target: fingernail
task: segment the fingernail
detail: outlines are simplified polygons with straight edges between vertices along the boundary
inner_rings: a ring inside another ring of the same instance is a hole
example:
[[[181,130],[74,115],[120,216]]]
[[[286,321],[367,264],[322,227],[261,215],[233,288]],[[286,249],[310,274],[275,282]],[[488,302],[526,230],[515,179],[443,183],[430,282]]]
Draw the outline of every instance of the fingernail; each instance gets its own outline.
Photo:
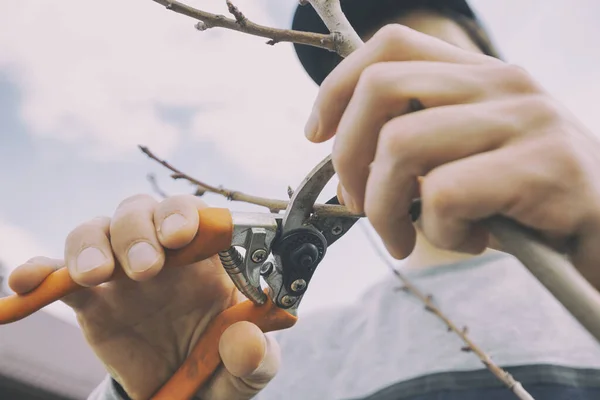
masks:
[[[309,140],[313,140],[317,137],[318,133],[319,125],[319,119],[318,114],[315,109],[313,109],[305,126],[305,135]]]
[[[158,254],[152,245],[146,242],[138,242],[131,247],[128,252],[129,267],[135,272],[141,272],[145,271],[151,267],[155,264],[158,258]]]
[[[162,236],[168,236],[175,235],[181,228],[187,224],[186,218],[182,215],[178,213],[174,213],[167,217],[162,223],[160,228]]]
[[[93,247],[87,247],[81,251],[77,257],[76,262],[76,270],[81,273],[88,272],[97,268],[105,264],[107,259],[103,252],[97,248]]]

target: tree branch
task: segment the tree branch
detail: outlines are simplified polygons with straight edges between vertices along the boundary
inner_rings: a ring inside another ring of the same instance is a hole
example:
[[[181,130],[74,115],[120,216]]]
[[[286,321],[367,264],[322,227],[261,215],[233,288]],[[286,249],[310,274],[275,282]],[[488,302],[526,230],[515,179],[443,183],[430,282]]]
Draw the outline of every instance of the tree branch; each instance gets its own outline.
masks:
[[[188,181],[195,185],[199,190],[196,194],[201,195],[208,192],[220,195],[231,201],[238,201],[265,207],[274,212],[285,210],[289,204],[288,200],[271,199],[252,195],[241,192],[214,186],[199,180],[183,172],[166,161],[158,157],[149,148],[139,145],[140,150],[151,159],[159,163],[174,173],[170,175],[174,179],[183,179]],[[362,213],[358,215],[350,212],[346,207],[341,205],[319,204],[315,204],[313,210],[316,216],[329,217],[333,216],[342,217],[348,216],[353,217],[363,217]],[[157,188],[155,180],[151,181],[155,189]],[[158,193],[163,192],[158,187]]]
[[[331,33],[337,40],[336,52],[342,57],[346,57],[361,46],[363,42],[346,17],[341,8],[340,0],[307,0],[313,7]]]
[[[459,336],[466,345],[460,350],[472,352],[479,358],[486,368],[514,393],[516,397],[522,400],[535,400],[524,388],[520,382],[515,379],[512,375],[494,363],[490,356],[472,341],[468,335],[468,327],[460,328],[447,317],[434,303],[432,295],[427,295],[422,292],[403,274],[392,265],[387,257],[383,254],[381,249],[375,242],[372,237],[370,232],[362,225],[363,231],[372,246],[380,258],[390,269],[395,276],[401,281],[403,285],[401,289],[408,292],[420,300],[424,305],[426,310],[432,313],[440,319],[447,327],[449,332],[453,332]]]
[[[231,1],[227,1],[229,11],[234,15],[235,19],[228,18],[223,15],[214,14],[197,9],[175,0],[152,0],[155,2],[164,6],[168,9],[175,12],[195,19],[199,21],[196,25],[196,28],[201,31],[216,27],[232,30],[256,36],[271,39],[266,43],[272,45],[281,42],[289,42],[308,45],[325,49],[335,52],[341,51],[344,46],[338,43],[337,35],[333,34],[323,34],[274,28],[254,23],[244,16],[239,9],[232,4]]]

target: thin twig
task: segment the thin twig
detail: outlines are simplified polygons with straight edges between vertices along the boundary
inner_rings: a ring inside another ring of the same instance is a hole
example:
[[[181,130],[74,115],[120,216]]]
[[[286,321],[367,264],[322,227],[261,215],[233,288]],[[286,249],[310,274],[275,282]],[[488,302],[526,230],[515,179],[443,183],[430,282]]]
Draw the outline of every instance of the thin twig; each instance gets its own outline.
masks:
[[[155,155],[151,150],[144,146],[139,145],[140,150],[151,159],[159,163],[174,173],[170,176],[174,179],[184,179],[192,183],[200,189],[200,193],[209,192],[223,196],[231,201],[238,201],[265,207],[274,212],[285,210],[289,204],[288,200],[271,199],[252,195],[241,192],[214,186],[199,180],[183,172],[164,160]],[[342,217],[363,217],[362,213],[358,215],[350,212],[345,206],[328,204],[314,204],[313,209],[316,216],[329,217],[333,216]]]
[[[163,198],[165,198],[169,197],[167,193],[160,188],[156,179],[155,175],[151,173],[149,173],[148,175],[147,173],[147,178],[151,185],[151,186],[156,193]]]
[[[155,2],[164,6],[168,9],[175,12],[195,19],[199,21],[196,25],[197,29],[202,31],[216,27],[237,31],[256,36],[271,39],[266,43],[272,45],[281,42],[289,42],[308,45],[329,50],[334,52],[338,50],[338,36],[334,34],[323,34],[275,28],[257,24],[251,21],[243,15],[240,10],[228,1],[228,7],[230,11],[235,17],[235,19],[228,18],[223,15],[214,14],[194,8],[178,1],[170,0],[152,0]]]
[[[445,315],[434,303],[432,295],[426,295],[415,286],[406,276],[396,269],[375,242],[371,234],[364,225],[361,224],[362,229],[370,243],[378,255],[385,263],[396,277],[401,281],[403,285],[400,290],[407,291],[423,302],[426,310],[432,313],[445,323],[449,331],[456,333],[466,345],[460,350],[475,353],[489,371],[493,374],[503,383],[521,400],[535,400],[519,382],[509,373],[493,362],[490,356],[486,353],[469,338],[467,327],[460,328]]]

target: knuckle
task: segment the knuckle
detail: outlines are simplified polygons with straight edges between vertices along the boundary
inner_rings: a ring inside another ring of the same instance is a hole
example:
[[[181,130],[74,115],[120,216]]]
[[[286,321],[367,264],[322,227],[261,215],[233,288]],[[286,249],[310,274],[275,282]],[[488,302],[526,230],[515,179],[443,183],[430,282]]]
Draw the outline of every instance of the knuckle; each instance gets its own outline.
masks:
[[[423,203],[423,207],[429,212],[433,212],[434,215],[439,218],[445,218],[455,216],[455,208],[457,193],[456,187],[452,183],[452,181],[444,178],[437,174],[434,169],[423,181],[421,187]]]
[[[121,202],[115,211],[111,220],[111,227],[116,224],[120,224],[124,219],[128,220],[132,219],[145,218],[152,215],[156,207],[159,203],[153,198],[151,196],[142,194],[133,196]]]
[[[417,122],[413,122],[412,118],[403,117],[393,119],[384,124],[380,132],[380,136],[378,144],[378,153],[383,153],[392,154],[397,163],[402,165],[411,163],[418,154],[414,149],[420,142],[419,137],[422,129]]]
[[[132,207],[125,207],[119,211],[117,215],[111,220],[109,228],[109,236],[111,245],[116,255],[120,258],[124,257],[124,252],[129,251],[129,247],[138,242],[142,242],[155,243],[156,239],[156,231],[153,214],[144,209],[139,209]]]
[[[401,130],[400,125],[405,125],[406,129],[411,127],[406,124],[401,122],[397,119],[392,119],[384,124],[380,132],[379,145],[380,149],[387,152],[396,153],[407,145],[409,144],[412,135],[409,130]],[[402,131],[402,135],[398,133]]]
[[[111,218],[106,216],[99,216],[90,220],[83,225],[89,226],[93,226],[99,229],[106,229],[104,228],[110,225]]]
[[[143,203],[155,202],[155,199],[151,196],[147,194],[137,194],[127,198],[120,202],[117,208],[119,209],[124,207],[128,207],[132,205]]]
[[[377,31],[373,36],[371,42],[377,45],[381,46],[381,50],[386,53],[390,52],[391,54],[395,50],[400,43],[404,42],[404,37],[410,29],[407,27],[400,24],[387,24]]]
[[[98,232],[102,233],[103,231],[101,227],[98,223],[97,219],[92,219],[81,224],[69,232],[66,239],[66,243],[75,243],[85,241],[88,236],[93,235]]]
[[[385,63],[376,63],[368,66],[362,71],[357,83],[353,96],[360,98],[362,103],[369,103],[376,115],[381,115],[387,118],[391,115],[397,115],[394,110],[398,109],[398,105],[403,103],[403,98],[411,89],[406,87],[411,85],[411,82],[401,82],[401,80],[407,81],[395,70],[391,70],[389,66]]]
[[[531,96],[527,96],[523,101],[522,107],[519,108],[528,115],[532,119],[532,123],[539,126],[549,122],[555,121],[562,112],[557,102],[549,96],[541,95],[533,95]]]
[[[178,211],[184,212],[187,211],[195,210],[198,204],[202,202],[198,197],[190,194],[181,194],[169,197],[165,199],[160,203],[157,211],[158,213]]]
[[[492,71],[500,76],[502,81],[514,90],[520,92],[535,92],[539,91],[539,86],[530,73],[524,68],[518,65],[503,63],[501,64],[490,64]]]
[[[368,66],[361,72],[359,79],[357,84],[356,91],[369,93],[376,92],[380,92],[387,89],[386,69],[387,69],[386,65],[381,63],[376,63]]]
[[[124,232],[128,234],[135,232],[139,229],[139,224],[138,222],[141,218],[139,214],[134,210],[123,210],[110,221],[109,230],[112,241]]]
[[[587,180],[588,178],[584,164],[585,157],[580,144],[575,141],[571,136],[558,134],[551,136],[544,152],[555,160],[555,164],[560,170],[560,176],[554,177],[553,181],[564,182],[579,182]]]

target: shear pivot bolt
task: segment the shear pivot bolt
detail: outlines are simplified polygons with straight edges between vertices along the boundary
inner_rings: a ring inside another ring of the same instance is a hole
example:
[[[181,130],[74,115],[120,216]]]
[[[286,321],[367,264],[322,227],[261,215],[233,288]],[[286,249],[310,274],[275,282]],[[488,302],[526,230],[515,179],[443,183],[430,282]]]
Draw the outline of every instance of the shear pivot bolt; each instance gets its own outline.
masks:
[[[295,302],[296,298],[288,295],[286,295],[281,298],[281,302],[284,306],[288,307],[293,305]]]
[[[270,275],[273,270],[273,263],[269,262],[267,262],[263,264],[260,269],[260,274],[264,277]]]
[[[340,235],[342,233],[343,229],[340,225],[334,225],[331,230],[331,233],[336,236]]]
[[[294,281],[293,281],[291,285],[291,289],[295,292],[301,291],[306,288],[307,284],[305,280],[303,279],[298,279]]]
[[[257,249],[252,253],[251,258],[254,263],[258,263],[263,262],[266,258],[267,254],[265,250],[263,249]]]

